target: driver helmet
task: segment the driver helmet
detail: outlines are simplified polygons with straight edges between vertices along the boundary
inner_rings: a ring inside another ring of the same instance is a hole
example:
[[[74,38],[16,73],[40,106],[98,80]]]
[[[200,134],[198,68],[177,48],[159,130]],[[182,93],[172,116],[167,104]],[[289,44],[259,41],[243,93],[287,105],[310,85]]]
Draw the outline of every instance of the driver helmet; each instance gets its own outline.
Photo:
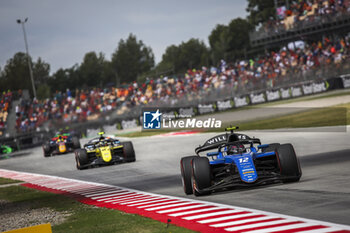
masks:
[[[232,145],[230,145],[228,146],[227,151],[228,154],[237,154],[242,152],[246,152],[246,150],[243,144],[241,143],[236,143]]]

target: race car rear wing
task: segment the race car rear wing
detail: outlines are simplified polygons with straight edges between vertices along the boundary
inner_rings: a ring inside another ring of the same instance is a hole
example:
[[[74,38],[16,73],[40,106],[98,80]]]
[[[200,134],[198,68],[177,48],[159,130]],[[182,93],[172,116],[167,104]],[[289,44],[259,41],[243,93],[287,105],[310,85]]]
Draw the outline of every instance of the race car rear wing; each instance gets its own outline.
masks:
[[[239,134],[233,133],[231,134],[224,134],[218,135],[206,141],[203,145],[199,146],[195,149],[195,153],[198,155],[200,152],[207,151],[212,149],[216,149],[228,143],[235,142],[240,142],[244,144],[261,144],[261,143],[260,139],[256,138],[251,138],[246,135],[242,134]]]

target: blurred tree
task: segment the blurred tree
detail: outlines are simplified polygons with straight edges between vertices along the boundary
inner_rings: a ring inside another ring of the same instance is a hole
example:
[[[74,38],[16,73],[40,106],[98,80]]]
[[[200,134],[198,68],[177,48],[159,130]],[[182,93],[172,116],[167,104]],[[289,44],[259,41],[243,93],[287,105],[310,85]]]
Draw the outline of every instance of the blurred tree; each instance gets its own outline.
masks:
[[[247,20],[240,18],[236,18],[231,21],[228,26],[224,25],[217,25],[214,29],[209,36],[209,43],[211,47],[211,58],[214,65],[217,65],[221,59],[232,61],[241,58],[245,57],[245,51],[250,48],[249,36],[249,32],[252,28],[251,24]]]
[[[25,53],[18,52],[12,57],[14,58],[10,58],[4,68],[3,73],[2,83],[1,87],[0,87],[2,91],[10,89],[10,90],[27,89],[31,91],[31,81],[30,79],[28,66],[27,59],[28,59]]]
[[[154,66],[154,55],[151,48],[146,46],[141,40],[137,40],[136,35],[130,34],[128,38],[124,41],[122,38],[119,42],[118,47],[112,55],[112,66],[117,75],[118,81],[123,82],[130,82],[135,81],[140,74],[150,71]]]
[[[37,89],[37,97],[39,100],[43,100],[47,98],[50,98],[51,96],[51,89],[49,85],[47,84],[39,84],[39,85]]]
[[[253,28],[249,22],[245,19],[239,18],[237,18],[232,20],[228,26],[228,36],[227,34],[228,40],[228,52],[227,50],[228,56],[226,59],[233,61],[239,58],[241,58],[245,57],[246,50],[249,50],[250,48],[249,33],[252,29]]]
[[[83,61],[80,66],[78,70],[79,70],[80,78],[79,83],[82,85],[86,85],[92,87],[96,86],[100,86],[103,82],[103,77],[102,77],[104,69],[104,65],[105,59],[103,54],[101,53],[97,56],[98,55],[94,52],[89,52],[85,54]]]
[[[167,47],[165,52],[162,57],[162,61],[158,64],[157,68],[164,71],[172,68],[175,73],[184,72],[189,69],[198,68],[202,66],[209,66],[209,51],[204,42],[197,39],[192,38],[186,42],[182,42],[179,46],[173,45]]]
[[[116,80],[116,75],[113,69],[112,63],[109,61],[105,60],[102,65],[103,65],[101,77],[102,82],[104,86],[116,85],[117,81]]]
[[[61,68],[55,72],[50,79],[48,83],[51,88],[52,91],[65,91],[67,87],[67,86],[71,86],[72,80],[71,81],[69,69],[65,69]]]
[[[8,60],[6,65],[5,65],[4,69],[1,73],[0,88],[2,90],[6,90],[10,89],[11,90],[28,89],[32,95],[32,87],[27,60],[32,58],[28,58],[26,54],[21,52],[17,52],[12,58]],[[49,77],[50,65],[42,60],[40,57],[37,61],[33,63],[33,71],[34,81],[35,85],[46,83]]]
[[[227,58],[227,53],[229,45],[229,39],[228,26],[222,25],[217,25],[212,31],[208,38],[211,49],[211,60],[214,65],[216,64],[222,59],[226,60]]]
[[[245,10],[249,13],[248,17],[248,21],[253,25],[256,26],[262,23],[266,22],[270,19],[271,19],[275,18],[276,14],[275,6],[274,4],[274,0],[248,0],[248,6]]]
[[[49,64],[45,62],[39,57],[37,61],[33,65],[33,73],[35,84],[37,85],[45,83],[46,84],[48,80],[50,73],[50,66]]]
[[[79,89],[87,86],[84,84],[81,77],[79,73],[79,66],[76,64],[70,68],[65,69],[61,68],[54,73],[50,78],[48,81],[48,85],[49,85],[52,92],[61,91],[65,91],[68,89],[73,90],[77,88]]]

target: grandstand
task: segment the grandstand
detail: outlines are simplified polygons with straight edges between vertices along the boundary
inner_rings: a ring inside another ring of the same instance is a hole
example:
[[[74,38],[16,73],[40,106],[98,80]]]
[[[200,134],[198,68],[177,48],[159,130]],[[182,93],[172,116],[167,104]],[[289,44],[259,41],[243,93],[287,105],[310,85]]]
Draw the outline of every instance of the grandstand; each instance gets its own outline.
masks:
[[[44,100],[22,98],[16,105],[15,131],[17,134],[38,131],[42,128],[50,129],[54,126],[62,126],[74,123],[86,123],[105,118],[122,119],[130,117],[135,118],[141,107],[146,106],[167,106],[179,107],[194,106],[255,93],[282,88],[287,88],[297,83],[303,83],[313,81],[322,81],[328,78],[350,73],[350,37],[346,34],[345,25],[350,15],[348,11],[350,0],[338,1],[326,1],[304,1],[292,2],[290,9],[286,10],[284,18],[273,22],[268,22],[260,28],[259,32],[252,33],[252,43],[256,42],[256,46],[269,46],[273,44],[277,49],[249,59],[233,61],[222,61],[218,67],[203,67],[199,69],[190,69],[184,74],[161,77],[149,78],[143,83],[132,82],[120,87],[92,88],[73,90],[68,89],[64,92],[56,92],[51,98]],[[305,40],[305,45],[299,48],[289,49],[286,43],[303,37],[309,33],[313,33],[313,40]],[[6,127],[6,117],[8,113],[8,108],[2,103],[1,108],[0,129]],[[1,99],[12,99],[2,94]],[[334,33],[328,37],[326,31]],[[330,23],[330,19],[337,23]],[[320,36],[315,36],[318,32]]]
[[[310,41],[320,40],[325,36],[331,37],[338,36],[344,36],[349,32],[348,29],[350,25],[350,0],[344,0],[337,1],[331,0],[315,0],[313,1],[292,1],[288,9],[283,5],[278,8],[279,15],[277,20],[270,20],[264,24],[256,28],[256,30],[250,33],[250,42],[253,47],[270,48],[279,47],[288,43],[299,40]]]
[[[291,50],[281,49],[277,52],[272,52],[266,55],[247,60],[227,63],[223,62],[220,67],[203,68],[198,70],[191,70],[179,77],[161,77],[146,80],[142,85],[135,82],[129,84],[124,88],[94,88],[83,90],[77,90],[73,93],[69,90],[63,93],[58,92],[50,99],[39,101],[35,99],[32,101],[22,100],[17,115],[17,132],[24,132],[35,130],[49,120],[58,123],[84,122],[98,119],[103,114],[118,110],[119,116],[131,108],[139,106],[185,106],[213,101],[224,98],[238,96],[255,91],[280,88],[298,82],[314,80],[322,80],[329,77],[350,72],[350,37],[333,41],[329,39],[306,45],[304,49]]]
[[[11,107],[12,101],[12,92],[10,91],[6,92],[4,92],[0,94],[0,136],[2,136],[7,128],[7,122],[9,111]]]

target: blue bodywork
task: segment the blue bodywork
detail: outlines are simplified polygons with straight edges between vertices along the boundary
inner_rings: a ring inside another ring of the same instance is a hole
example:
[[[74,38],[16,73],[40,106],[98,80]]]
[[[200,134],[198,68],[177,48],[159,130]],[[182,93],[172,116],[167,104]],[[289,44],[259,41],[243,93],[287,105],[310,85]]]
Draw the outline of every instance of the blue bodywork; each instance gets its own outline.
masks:
[[[221,152],[221,148],[216,152],[211,152],[207,153],[207,156],[213,158],[210,162],[211,165],[226,164],[233,164],[237,167],[240,177],[243,182],[250,183],[254,182],[258,179],[258,175],[254,164],[254,160],[258,158],[266,157],[275,156],[275,151],[262,153],[262,149],[268,147],[268,143],[263,145],[259,145],[255,148],[252,144],[249,148],[245,148],[246,152],[242,153],[232,154],[228,154],[228,148],[226,145]]]

